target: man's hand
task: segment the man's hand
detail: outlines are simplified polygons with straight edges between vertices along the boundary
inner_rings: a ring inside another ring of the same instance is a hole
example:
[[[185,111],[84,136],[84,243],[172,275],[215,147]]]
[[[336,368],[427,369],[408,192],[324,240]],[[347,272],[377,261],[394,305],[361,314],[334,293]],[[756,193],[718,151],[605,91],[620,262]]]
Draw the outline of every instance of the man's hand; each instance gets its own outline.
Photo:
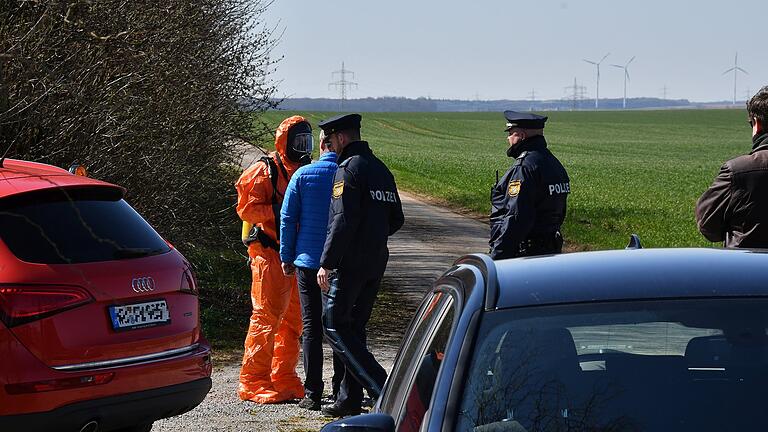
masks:
[[[320,146],[319,146],[321,153],[323,153],[328,150],[328,147],[326,142],[325,141],[325,134],[323,130],[321,129],[319,137]]]
[[[287,276],[291,275],[295,273],[295,267],[293,264],[287,263],[282,263],[281,266],[282,266],[282,270],[284,275]]]
[[[331,271],[322,267],[318,270],[317,277],[317,281],[323,293],[327,293],[330,288],[329,282],[328,275]]]

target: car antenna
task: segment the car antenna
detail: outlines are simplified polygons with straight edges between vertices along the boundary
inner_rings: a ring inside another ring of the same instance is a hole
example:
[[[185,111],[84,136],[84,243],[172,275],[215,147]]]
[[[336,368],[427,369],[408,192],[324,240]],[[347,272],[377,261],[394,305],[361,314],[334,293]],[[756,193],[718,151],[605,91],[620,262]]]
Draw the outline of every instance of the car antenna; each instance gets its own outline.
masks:
[[[4,152],[0,158],[0,168],[4,168],[3,164],[6,157],[11,148],[13,143],[11,142]]]
[[[628,244],[625,249],[641,249],[643,248],[640,241],[639,236],[636,234],[631,234],[630,236],[630,240]]]

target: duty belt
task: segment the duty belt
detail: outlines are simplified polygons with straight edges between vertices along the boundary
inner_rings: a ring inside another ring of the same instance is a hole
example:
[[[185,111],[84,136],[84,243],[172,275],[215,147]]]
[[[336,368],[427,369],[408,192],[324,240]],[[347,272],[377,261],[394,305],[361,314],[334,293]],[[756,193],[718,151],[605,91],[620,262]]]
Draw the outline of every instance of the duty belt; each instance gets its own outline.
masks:
[[[279,246],[278,242],[273,239],[268,235],[258,226],[254,226],[249,234],[248,238],[244,240],[245,245],[247,246],[254,241],[258,241],[263,247],[267,248],[271,248],[279,252]]]
[[[563,239],[560,231],[555,231],[557,232],[533,236],[519,243],[518,246],[517,256],[529,256],[555,253],[559,253],[562,251]]]

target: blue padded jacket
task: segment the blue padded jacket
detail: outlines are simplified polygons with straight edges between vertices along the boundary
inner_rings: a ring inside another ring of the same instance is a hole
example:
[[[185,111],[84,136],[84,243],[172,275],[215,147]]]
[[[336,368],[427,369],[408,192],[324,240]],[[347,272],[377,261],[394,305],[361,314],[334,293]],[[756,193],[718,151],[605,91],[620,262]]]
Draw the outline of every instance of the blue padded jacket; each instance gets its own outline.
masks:
[[[338,167],[336,153],[329,152],[320,156],[318,161],[300,168],[292,176],[285,193],[281,210],[280,235],[280,258],[283,263],[292,263],[298,267],[318,269],[326,237],[332,189],[335,174]]]

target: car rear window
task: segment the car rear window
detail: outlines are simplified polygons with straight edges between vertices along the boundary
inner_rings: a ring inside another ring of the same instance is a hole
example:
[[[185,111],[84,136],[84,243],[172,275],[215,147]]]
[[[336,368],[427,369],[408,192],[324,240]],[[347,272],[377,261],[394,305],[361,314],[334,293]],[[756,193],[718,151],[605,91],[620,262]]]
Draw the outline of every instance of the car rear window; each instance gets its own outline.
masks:
[[[768,299],[758,298],[625,302],[523,308],[490,312],[483,319],[458,418],[459,430],[512,430],[516,431],[563,430],[655,431],[750,430],[763,422],[764,390],[768,384]]]
[[[170,250],[169,246],[139,214],[126,202],[122,199],[120,189],[100,187],[96,188],[60,189],[28,193],[0,200],[0,237],[15,256],[26,262],[48,264],[86,263],[134,258],[164,253]]]

